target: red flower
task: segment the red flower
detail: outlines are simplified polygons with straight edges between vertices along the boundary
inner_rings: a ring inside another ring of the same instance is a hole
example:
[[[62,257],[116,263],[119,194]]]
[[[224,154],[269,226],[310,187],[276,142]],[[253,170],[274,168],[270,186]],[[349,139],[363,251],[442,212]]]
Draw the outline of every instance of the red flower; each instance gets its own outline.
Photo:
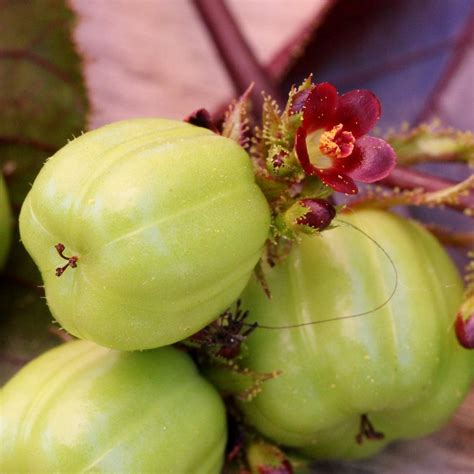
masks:
[[[339,96],[334,86],[328,83],[319,83],[309,90],[299,92],[294,98],[292,106],[292,113],[303,112],[303,122],[296,132],[295,148],[298,159],[306,174],[318,176],[324,183],[340,193],[355,194],[358,190],[354,180],[370,183],[380,180],[389,174],[395,165],[395,152],[385,140],[365,135],[374,127],[380,116],[381,106],[375,95],[366,90],[354,90]]]

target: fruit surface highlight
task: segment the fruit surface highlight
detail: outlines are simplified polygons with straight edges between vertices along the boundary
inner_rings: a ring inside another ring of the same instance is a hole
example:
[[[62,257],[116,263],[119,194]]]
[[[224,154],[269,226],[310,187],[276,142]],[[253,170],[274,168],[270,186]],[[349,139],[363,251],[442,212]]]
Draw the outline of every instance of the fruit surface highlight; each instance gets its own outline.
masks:
[[[244,150],[233,141],[201,128],[182,122],[160,119],[135,119],[115,123],[85,134],[71,142],[49,159],[37,177],[21,211],[20,226],[22,241],[40,269],[44,282],[48,304],[53,315],[67,331],[76,336],[105,346],[123,350],[146,349],[174,343],[196,332],[214,319],[235,300],[245,286],[260,255],[269,230],[269,209],[265,198],[255,182],[250,160]]]
[[[249,320],[273,327],[303,324],[330,318],[345,318],[339,320],[289,329],[256,329],[248,338],[248,350],[241,365],[261,374],[281,370],[280,376],[263,384],[261,393],[251,401],[239,403],[248,422],[269,438],[281,444],[297,448],[306,455],[317,458],[354,458],[372,455],[394,439],[423,436],[437,429],[446,422],[463,400],[473,380],[474,355],[458,345],[453,330],[454,318],[462,298],[463,284],[451,260],[436,240],[419,225],[383,211],[368,210],[343,215],[334,221],[338,227],[316,236],[303,236],[286,260],[265,272],[273,299],[268,299],[257,282],[253,279],[243,294],[243,307],[251,312]],[[374,239],[387,253],[388,257],[367,235]],[[343,317],[368,312],[360,317]]]
[[[118,352],[100,347],[87,341],[75,341],[49,351],[23,368],[0,392],[0,472],[94,472],[129,473],[150,472],[176,474],[183,473],[218,474],[221,470],[226,439],[226,423],[224,406],[214,388],[198,374],[192,361],[186,354],[170,347],[142,352]]]

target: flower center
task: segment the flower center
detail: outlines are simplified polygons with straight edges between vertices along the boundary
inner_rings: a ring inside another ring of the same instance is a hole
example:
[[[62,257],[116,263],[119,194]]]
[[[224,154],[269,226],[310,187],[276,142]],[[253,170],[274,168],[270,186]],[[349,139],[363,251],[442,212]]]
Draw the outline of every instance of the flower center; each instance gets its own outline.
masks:
[[[354,149],[355,139],[351,131],[343,131],[343,124],[338,124],[328,131],[318,130],[309,134],[306,139],[306,143],[309,157],[312,164],[320,169],[330,168],[333,164],[331,160],[348,157]]]

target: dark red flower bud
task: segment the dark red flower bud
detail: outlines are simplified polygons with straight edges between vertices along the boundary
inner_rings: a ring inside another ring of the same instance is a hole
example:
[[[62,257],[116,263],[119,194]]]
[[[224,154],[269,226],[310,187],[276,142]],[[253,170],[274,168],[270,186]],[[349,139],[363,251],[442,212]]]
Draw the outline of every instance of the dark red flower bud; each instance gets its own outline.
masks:
[[[458,314],[456,320],[455,325],[455,329],[456,335],[460,344],[467,349],[474,349],[474,314],[472,314],[466,319],[463,318],[461,314]]]
[[[336,210],[328,201],[321,199],[303,199],[299,201],[300,205],[307,209],[307,212],[296,220],[297,224],[307,226],[318,231],[320,231],[327,228],[336,214]]]
[[[286,212],[285,219],[290,228],[306,233],[314,233],[326,229],[330,224],[336,214],[336,209],[327,201],[323,199],[316,199],[306,198],[298,201]]]

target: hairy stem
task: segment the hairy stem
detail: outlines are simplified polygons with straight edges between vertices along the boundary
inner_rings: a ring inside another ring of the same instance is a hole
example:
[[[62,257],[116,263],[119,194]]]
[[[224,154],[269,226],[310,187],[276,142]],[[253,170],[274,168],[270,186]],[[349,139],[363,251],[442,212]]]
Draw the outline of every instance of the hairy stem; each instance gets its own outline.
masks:
[[[388,177],[379,182],[378,184],[391,188],[398,188],[402,190],[408,190],[420,188],[424,189],[425,191],[432,192],[438,191],[456,184],[455,182],[434,176],[402,166],[397,166]],[[470,209],[474,209],[474,197],[473,192],[465,196],[460,196],[458,201],[456,204],[452,204],[451,207],[463,211]]]

